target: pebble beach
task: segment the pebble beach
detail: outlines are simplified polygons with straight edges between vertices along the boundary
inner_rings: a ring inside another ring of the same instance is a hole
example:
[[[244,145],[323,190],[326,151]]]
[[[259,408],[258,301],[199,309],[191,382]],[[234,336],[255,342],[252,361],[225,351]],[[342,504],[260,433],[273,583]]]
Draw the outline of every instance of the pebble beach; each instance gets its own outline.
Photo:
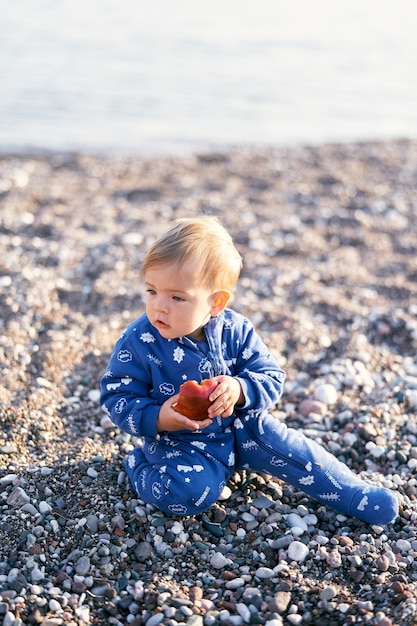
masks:
[[[0,625],[5,626],[41,625],[192,626],[417,625],[417,140],[405,140],[254,149],[155,158],[67,153],[0,156]],[[138,499],[125,478],[124,459],[136,441],[113,426],[99,405],[99,383],[115,341],[126,325],[144,311],[144,291],[139,268],[146,249],[175,218],[201,213],[217,215],[234,237],[245,264],[232,306],[250,318],[288,376],[284,396],[274,410],[276,418],[304,431],[367,480],[396,490],[401,505],[398,519],[386,527],[372,526],[338,513],[269,475],[235,472],[218,503],[203,514],[192,518],[169,517]]]

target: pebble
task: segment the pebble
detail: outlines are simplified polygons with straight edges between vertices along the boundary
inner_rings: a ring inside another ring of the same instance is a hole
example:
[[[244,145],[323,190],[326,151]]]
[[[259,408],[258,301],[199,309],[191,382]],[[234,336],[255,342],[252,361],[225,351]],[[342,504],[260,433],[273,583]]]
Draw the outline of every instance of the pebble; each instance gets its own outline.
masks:
[[[375,563],[376,567],[382,572],[384,572],[388,570],[390,565],[390,560],[387,555],[381,555],[376,558]]]
[[[336,550],[329,552],[326,557],[326,561],[330,568],[337,568],[342,566],[343,562],[342,560],[342,556],[340,552]]]
[[[100,398],[100,393],[101,395],[100,389],[92,389],[90,390],[89,390],[87,395],[89,400],[94,404],[96,404],[99,402]]]
[[[286,516],[286,521],[287,523],[290,527],[293,532],[295,528],[296,529],[301,529],[302,532],[307,532],[308,530],[308,524],[307,524],[305,519],[302,518],[302,517],[295,513],[290,514]]]
[[[259,496],[253,499],[253,506],[259,509],[265,509],[272,508],[274,505],[274,501],[270,498],[266,496]]]
[[[56,600],[55,599],[51,599],[49,602],[49,608],[52,612],[56,613],[60,611],[62,611],[62,607],[60,603]]]
[[[164,619],[165,617],[163,613],[157,613],[149,618],[146,622],[146,626],[156,626],[161,623]]]
[[[320,593],[320,599],[327,602],[331,600],[336,597],[337,593],[336,587],[332,586],[326,586]]]
[[[232,493],[231,488],[226,485],[225,485],[222,490],[219,496],[219,500],[222,501],[228,500],[231,497]]]
[[[76,563],[75,568],[76,573],[80,575],[81,576],[85,576],[90,570],[91,563],[89,557],[85,555],[83,555],[78,559]]]
[[[311,414],[317,414],[321,416],[327,412],[327,406],[325,403],[318,400],[308,399],[304,399],[299,405],[298,409],[301,414],[307,417]]]
[[[284,613],[287,609],[291,601],[291,593],[288,591],[279,591],[275,593],[275,594],[272,600],[270,601],[269,606],[270,610],[274,612],[276,611],[279,613]]]
[[[268,567],[263,566],[258,568],[255,573],[256,576],[261,579],[268,579],[274,577],[275,573],[274,570]]]
[[[396,546],[400,552],[409,552],[412,548],[411,542],[409,540],[403,539],[398,539],[396,542]]]
[[[17,508],[21,508],[25,504],[30,502],[30,498],[22,487],[16,487],[11,493],[7,499],[7,504],[13,507]]]
[[[337,390],[334,385],[328,383],[324,383],[316,386],[314,390],[314,398],[325,405],[330,406],[336,404],[338,398],[338,394]]]
[[[52,509],[51,505],[48,502],[44,501],[40,501],[38,507],[39,507],[39,511],[42,515],[46,515],[50,513]]]
[[[0,485],[2,486],[6,486],[15,482],[18,480],[18,475],[16,474],[7,474],[1,477],[0,478]]]
[[[306,558],[309,553],[309,547],[303,543],[298,541],[293,541],[288,547],[288,557],[290,561],[303,562]]]
[[[226,585],[225,585],[227,589],[232,589],[234,590],[244,586],[245,584],[245,579],[238,577],[230,581],[226,582]]]
[[[230,563],[230,559],[225,556],[221,553],[220,552],[216,552],[211,556],[210,561],[210,563],[213,568],[217,569],[221,569],[229,565]]]

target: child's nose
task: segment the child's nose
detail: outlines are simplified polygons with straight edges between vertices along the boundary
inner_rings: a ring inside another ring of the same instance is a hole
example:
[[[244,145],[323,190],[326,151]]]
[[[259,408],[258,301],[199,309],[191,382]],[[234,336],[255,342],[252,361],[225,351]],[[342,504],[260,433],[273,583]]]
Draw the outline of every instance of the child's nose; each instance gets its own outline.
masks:
[[[156,311],[165,313],[168,311],[168,307],[167,302],[165,298],[158,298],[155,303],[155,309]]]

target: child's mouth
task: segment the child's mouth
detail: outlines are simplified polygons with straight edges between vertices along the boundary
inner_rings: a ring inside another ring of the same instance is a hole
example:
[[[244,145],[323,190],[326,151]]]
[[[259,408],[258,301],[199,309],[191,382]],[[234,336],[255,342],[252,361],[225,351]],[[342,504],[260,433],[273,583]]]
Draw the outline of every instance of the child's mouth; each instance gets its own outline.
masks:
[[[161,320],[156,320],[156,322],[155,323],[158,328],[164,329],[168,329],[169,327],[169,325]]]

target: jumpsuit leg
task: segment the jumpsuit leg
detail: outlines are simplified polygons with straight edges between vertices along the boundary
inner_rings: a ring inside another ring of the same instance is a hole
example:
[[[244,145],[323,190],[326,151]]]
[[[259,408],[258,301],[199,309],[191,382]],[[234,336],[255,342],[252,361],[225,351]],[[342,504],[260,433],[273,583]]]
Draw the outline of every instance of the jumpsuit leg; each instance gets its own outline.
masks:
[[[273,475],[288,483],[301,489],[314,498],[340,512],[357,518],[372,524],[384,525],[394,521],[398,514],[398,498],[394,491],[364,481],[322,446],[298,430],[292,429],[270,415],[266,415],[257,419],[235,420],[236,452],[236,469],[248,468]]]
[[[194,515],[206,510],[217,501],[221,491],[231,475],[232,468],[224,465],[210,455],[204,455],[193,449],[193,454],[182,451],[180,456],[161,460],[161,455],[154,455],[159,458],[150,458],[149,447],[145,444],[136,448],[128,455],[125,465],[127,474],[133,487],[141,499],[169,514],[181,516],[187,516]]]

